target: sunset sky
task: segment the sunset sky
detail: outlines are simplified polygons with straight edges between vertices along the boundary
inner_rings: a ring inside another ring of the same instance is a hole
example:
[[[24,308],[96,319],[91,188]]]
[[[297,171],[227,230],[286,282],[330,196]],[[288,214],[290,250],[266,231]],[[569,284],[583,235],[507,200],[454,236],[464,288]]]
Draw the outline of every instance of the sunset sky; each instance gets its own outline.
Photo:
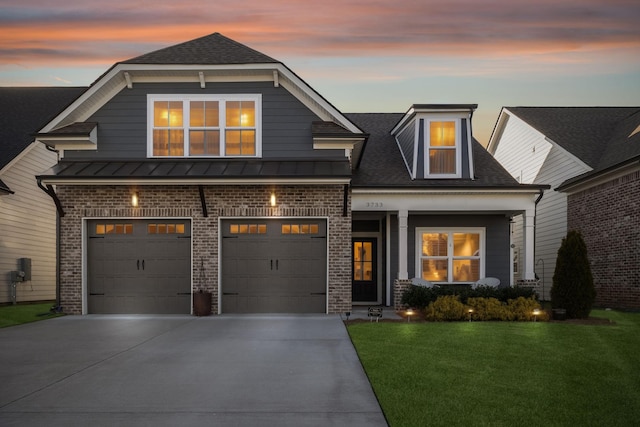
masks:
[[[201,1],[93,0],[0,0],[0,86],[87,86],[115,63],[167,46],[217,32],[282,61],[342,112],[404,112],[415,103],[479,103],[474,120],[474,135],[483,145],[487,142],[502,106],[640,106],[640,0],[403,0],[327,0],[315,2],[288,0]]]

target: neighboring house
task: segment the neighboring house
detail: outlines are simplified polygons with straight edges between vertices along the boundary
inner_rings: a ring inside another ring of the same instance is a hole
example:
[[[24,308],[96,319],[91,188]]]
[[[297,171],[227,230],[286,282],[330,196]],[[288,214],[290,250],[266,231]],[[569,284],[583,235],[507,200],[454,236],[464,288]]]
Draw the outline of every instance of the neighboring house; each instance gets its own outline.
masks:
[[[545,285],[545,297],[549,298],[557,253],[562,239],[570,229],[581,230],[586,242],[597,292],[596,305],[617,308],[640,308],[640,107],[505,107],[501,112],[487,148],[503,166],[522,183],[548,184],[558,191],[545,192],[537,207],[536,242],[535,248],[536,272]],[[521,245],[516,238],[516,247]]]
[[[87,88],[37,87],[28,88],[12,87],[1,87],[0,92],[0,303],[51,300],[56,298],[56,215],[54,203],[37,185],[35,176],[56,163],[58,156],[43,145],[34,141],[33,134],[58,111],[66,106]],[[31,274],[18,282],[11,273],[28,269],[23,266],[21,259],[30,260]]]
[[[37,177],[42,186],[49,186],[60,215],[61,304],[66,313],[190,313],[193,293],[211,292],[213,313],[278,312],[336,313],[350,311],[353,304],[398,305],[400,292],[415,275],[442,284],[471,283],[485,276],[496,276],[507,286],[511,277],[510,218],[521,213],[533,220],[534,199],[546,186],[518,184],[471,136],[471,118],[476,105],[414,105],[404,114],[343,114],[282,63],[217,33],[115,64],[75,101],[39,130],[37,140],[60,151],[60,162]],[[533,280],[533,240],[528,236],[522,278]]]

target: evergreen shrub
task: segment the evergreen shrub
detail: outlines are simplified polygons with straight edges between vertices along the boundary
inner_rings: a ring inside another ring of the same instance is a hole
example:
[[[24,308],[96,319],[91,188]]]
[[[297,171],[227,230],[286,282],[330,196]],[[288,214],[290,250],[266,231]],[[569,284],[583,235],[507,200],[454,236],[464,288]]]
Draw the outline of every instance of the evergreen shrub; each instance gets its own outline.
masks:
[[[572,229],[563,239],[557,255],[556,264],[552,282],[551,295],[552,308],[560,308],[565,309],[568,318],[588,318],[594,302],[596,294],[589,262],[586,245],[580,232]]]

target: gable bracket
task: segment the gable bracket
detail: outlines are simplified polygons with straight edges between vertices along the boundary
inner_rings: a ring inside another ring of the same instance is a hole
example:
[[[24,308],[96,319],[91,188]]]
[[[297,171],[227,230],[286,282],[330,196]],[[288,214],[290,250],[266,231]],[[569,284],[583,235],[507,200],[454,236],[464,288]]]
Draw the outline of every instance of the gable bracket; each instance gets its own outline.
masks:
[[[42,184],[41,179],[37,179],[37,183],[38,187],[51,197],[55,204],[58,213],[60,217],[64,217],[65,213],[63,209],[60,201],[55,191],[51,185],[46,185],[46,187]]]
[[[274,87],[279,87],[279,74],[277,70],[274,70],[273,73]]]
[[[126,85],[128,89],[132,89],[132,82],[130,74],[128,72],[124,72],[124,76],[126,83]]]
[[[203,187],[204,186],[200,185],[198,187],[200,199],[202,207],[203,216],[208,218],[208,213],[205,196]]]
[[[201,71],[199,72],[198,72],[200,84],[200,86],[203,90],[206,86],[205,79],[204,74],[205,73]]]

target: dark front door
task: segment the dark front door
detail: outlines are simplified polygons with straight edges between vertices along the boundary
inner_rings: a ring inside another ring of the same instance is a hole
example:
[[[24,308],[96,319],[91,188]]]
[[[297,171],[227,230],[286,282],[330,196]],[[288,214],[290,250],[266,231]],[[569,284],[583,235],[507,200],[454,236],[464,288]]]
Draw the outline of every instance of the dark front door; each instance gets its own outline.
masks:
[[[377,292],[377,238],[356,238],[352,240],[353,255],[352,260],[352,298],[353,302],[377,302],[378,297]]]

